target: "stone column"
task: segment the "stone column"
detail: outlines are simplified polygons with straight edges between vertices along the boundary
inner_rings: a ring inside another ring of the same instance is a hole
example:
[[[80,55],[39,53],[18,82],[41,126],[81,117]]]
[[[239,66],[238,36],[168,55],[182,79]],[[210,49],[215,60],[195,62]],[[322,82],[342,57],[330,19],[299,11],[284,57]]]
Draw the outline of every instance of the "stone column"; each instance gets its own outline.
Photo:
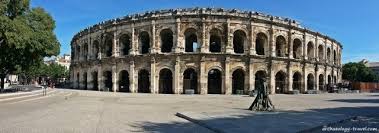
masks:
[[[230,18],[228,18],[227,21],[227,27],[225,28],[227,28],[226,32],[228,33],[225,33],[226,37],[224,38],[228,39],[225,41],[227,42],[226,47],[226,51],[225,49],[226,53],[230,54],[233,53],[234,53],[232,43],[233,43],[232,39],[233,41],[233,36],[232,29],[230,27]]]
[[[224,74],[225,80],[223,80],[224,85],[225,83],[225,88],[222,93],[229,95],[232,94],[232,85],[231,80],[232,82],[232,77],[230,71],[230,57],[226,57],[225,62],[225,69]]]
[[[308,55],[307,50],[308,45],[307,44],[306,34],[304,31],[303,38],[303,45],[302,49],[303,59],[307,60],[308,58],[308,56],[307,53]]]
[[[150,78],[150,89],[151,93],[159,93],[157,92],[156,79],[156,62],[155,57],[152,57],[151,59],[151,63]]]
[[[250,32],[250,36],[251,40],[250,38],[250,45],[251,43],[249,51],[250,55],[256,55],[255,46],[254,30],[253,22],[251,20],[250,24],[251,28]]]
[[[209,53],[208,47],[209,49],[209,43],[207,38],[208,36],[208,34],[206,30],[206,23],[205,18],[202,18],[202,41],[201,48],[200,52],[203,53]]]
[[[288,83],[288,87],[287,85],[288,91],[293,91],[293,86],[292,88],[293,84],[292,86],[293,82],[293,79],[292,74],[293,76],[291,66],[291,62],[288,63],[289,65],[287,69],[288,75],[287,73],[288,77],[287,76]]]
[[[90,60],[92,56],[92,46],[91,37],[88,37],[88,41],[87,50],[88,54],[87,52],[87,60]]]
[[[129,86],[130,92],[134,93],[137,92],[136,87],[136,83],[138,79],[135,77],[137,77],[135,71],[135,65],[134,61],[130,61],[130,65],[129,72],[130,74],[129,79],[130,83]]]
[[[303,80],[302,81],[303,85],[302,83],[303,92],[304,94],[307,90],[307,86],[308,84],[307,79],[308,81],[307,76],[308,78],[306,71],[306,66],[308,65],[304,64],[302,67],[302,71],[303,75],[302,73],[302,78]]]
[[[287,56],[291,59],[293,59],[293,44],[292,35],[293,31],[294,30],[290,29],[288,35],[288,39],[289,49],[288,47],[289,52],[288,50],[289,56]],[[291,87],[292,89],[292,86]]]
[[[138,52],[138,47],[139,45],[137,40],[136,39],[135,26],[133,22],[131,25],[132,32],[131,30],[131,47],[130,52],[129,50],[130,55],[136,55]]]
[[[269,66],[269,70],[268,68],[269,72],[268,74],[269,78],[268,76],[269,79],[268,80],[269,90],[267,90],[271,93],[269,94],[275,94],[275,74],[273,69],[275,69],[271,66],[273,66],[272,61],[270,62],[271,64]]]
[[[150,51],[151,54],[155,54],[159,52],[157,51],[160,51],[160,47],[159,46],[155,46],[157,45],[156,40],[156,24],[155,20],[152,20],[152,24],[151,37],[150,36],[151,40],[151,44]]]
[[[103,89],[104,85],[103,77],[103,73],[100,65],[98,68],[98,87],[99,91]]]
[[[318,66],[316,66],[315,71],[315,82],[314,80],[315,84],[315,90],[317,90],[318,92],[319,88],[318,81],[319,81],[318,70]]]
[[[318,60],[319,62],[319,58],[318,47],[319,45],[318,36],[316,36],[315,43],[314,53],[315,55],[314,56],[317,62]]]
[[[269,51],[271,52],[270,56],[275,57],[276,57],[276,44],[273,42],[275,42],[274,31],[273,27],[271,26],[269,34],[270,32],[270,34],[268,38],[269,40],[269,45],[270,49],[269,47],[270,50]]]
[[[255,80],[254,65],[253,60],[254,59],[250,58],[249,63],[249,71],[248,69],[249,73],[249,92],[253,91],[255,88]]]
[[[115,65],[113,66],[112,67],[112,87],[114,92],[117,92],[118,90],[118,84],[117,80],[118,82],[117,70]]]
[[[117,32],[115,32],[113,33],[113,37],[112,52],[112,56],[114,57],[118,57],[118,45]]]
[[[207,74],[205,66],[205,62],[203,58],[200,62],[200,92],[199,90],[200,94],[207,94]]]
[[[173,87],[174,94],[179,94],[183,93],[183,89],[182,86],[181,88],[179,84],[182,79],[181,77],[180,79],[180,59],[178,56],[176,59],[175,65],[174,76],[174,80],[173,84],[175,85],[173,85],[174,89]]]
[[[176,53],[183,53],[184,49],[182,40],[183,40],[181,33],[180,35],[181,27],[181,22],[180,18],[177,18],[176,21],[176,43],[174,43],[174,46],[172,51],[174,51]]]

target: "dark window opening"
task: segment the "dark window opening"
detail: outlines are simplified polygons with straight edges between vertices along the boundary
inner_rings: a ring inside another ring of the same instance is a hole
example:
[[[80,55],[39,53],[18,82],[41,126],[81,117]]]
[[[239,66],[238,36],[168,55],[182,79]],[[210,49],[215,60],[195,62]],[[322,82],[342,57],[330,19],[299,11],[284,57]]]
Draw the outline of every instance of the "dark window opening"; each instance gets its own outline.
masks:
[[[138,74],[138,92],[141,93],[150,93],[150,75],[148,71],[146,70],[140,70]]]
[[[309,42],[307,48],[307,55],[309,59],[315,58],[314,57],[314,47],[312,42]]]
[[[129,55],[129,52],[131,48],[131,38],[127,35],[123,35],[120,37],[121,51],[121,55]]]
[[[261,84],[259,84],[259,80],[262,79],[267,78],[267,75],[265,71],[257,71],[255,74],[255,84],[254,82],[255,89],[256,91],[259,87],[263,87],[263,85]]]
[[[189,90],[193,90],[195,94],[198,94],[199,93],[197,88],[198,84],[197,85],[198,80],[196,71],[194,69],[188,68],[190,69],[185,70],[183,75],[184,77],[183,85],[184,91]]]
[[[255,47],[257,56],[258,55],[265,55],[265,47],[267,44],[267,38],[265,34],[263,33],[258,33],[256,39],[256,45]]]
[[[312,74],[308,74],[307,79],[307,90],[314,90],[314,76]]]
[[[93,46],[93,58],[94,56],[96,60],[98,58],[99,48],[99,42],[98,41],[94,41]]]
[[[297,39],[294,39],[293,44],[293,58],[298,59],[300,59],[301,55],[301,47],[302,43],[301,45],[301,40]]]
[[[112,92],[113,90],[112,85],[113,87],[112,80],[112,72],[110,71],[106,71],[103,73],[104,81],[104,86],[103,91],[108,91]]]
[[[84,84],[83,89],[86,90],[88,89],[87,82],[88,82],[87,79],[87,73],[84,73],[83,76],[83,86]]]
[[[188,29],[187,31],[186,29],[185,36],[185,52],[196,52],[198,47],[198,45],[196,31],[195,29]]]
[[[119,92],[130,92],[129,85],[129,75],[127,71],[125,70],[124,70],[120,72],[119,79]]]
[[[210,38],[209,42],[210,40],[209,45],[210,43],[209,51],[212,52],[221,52],[221,44],[222,46],[221,42],[222,44],[221,35],[221,31],[214,29],[212,30],[211,30],[210,34]]]
[[[113,41],[112,38],[114,37],[107,36],[105,40],[104,53],[106,57],[108,57],[112,56]]]
[[[278,36],[276,39],[276,56],[279,57],[285,57],[286,55],[286,41],[284,37],[282,36]]]
[[[92,77],[93,79],[92,78],[93,86],[92,90],[98,90],[98,74],[96,71],[92,73]]]
[[[281,94],[285,93],[286,89],[285,90],[286,86],[286,74],[283,72],[282,71],[278,72],[275,76],[275,93],[280,94]]]
[[[322,74],[320,74],[319,77],[319,90],[325,91],[324,79],[324,75]]]
[[[234,31],[233,40],[233,48],[235,53],[239,53],[240,54],[244,53],[244,47],[246,38],[246,34],[243,31],[239,30],[235,32]]]
[[[146,32],[141,32],[139,36],[140,41],[139,39],[141,50],[141,54],[145,54],[149,53],[150,45],[150,41],[149,34]]]
[[[243,94],[243,92],[245,89],[245,75],[243,70],[242,69],[238,69],[234,71],[232,75],[232,93],[235,94]],[[237,92],[240,91],[242,92]]]
[[[166,94],[173,94],[173,81],[172,72],[168,69],[162,69],[159,74],[159,93]]]
[[[209,71],[208,76],[208,94],[221,94],[222,92],[221,88],[222,86],[222,78],[221,71],[220,71],[216,69],[213,69]]]
[[[162,30],[160,34],[161,40],[161,52],[164,53],[168,53],[172,51],[173,45],[173,34],[171,30],[169,29],[166,29]]]
[[[293,76],[293,85],[292,86],[293,90],[299,90],[300,92],[301,88],[301,74],[299,72],[295,72]]]

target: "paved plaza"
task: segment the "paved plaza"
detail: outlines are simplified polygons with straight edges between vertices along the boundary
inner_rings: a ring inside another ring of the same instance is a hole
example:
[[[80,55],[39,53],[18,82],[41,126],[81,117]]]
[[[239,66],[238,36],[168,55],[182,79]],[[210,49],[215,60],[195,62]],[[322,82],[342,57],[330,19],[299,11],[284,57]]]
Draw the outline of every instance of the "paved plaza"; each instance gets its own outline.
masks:
[[[144,94],[118,93],[90,91],[69,90],[57,89],[59,90],[45,97],[25,100],[17,102],[0,103],[0,132],[13,132],[17,133],[32,132],[39,133],[44,132],[48,133],[55,132],[95,133],[132,132],[170,132],[174,133],[181,132],[251,132],[255,131],[266,132],[290,132],[307,131],[318,132],[321,126],[352,118],[355,116],[365,116],[374,117],[378,116],[379,108],[379,94],[372,93],[352,94],[348,94],[286,95],[282,94],[272,95],[271,97],[278,111],[276,112],[256,113],[246,110],[254,98],[243,95],[186,95]],[[189,118],[185,119],[175,115],[179,114]]]

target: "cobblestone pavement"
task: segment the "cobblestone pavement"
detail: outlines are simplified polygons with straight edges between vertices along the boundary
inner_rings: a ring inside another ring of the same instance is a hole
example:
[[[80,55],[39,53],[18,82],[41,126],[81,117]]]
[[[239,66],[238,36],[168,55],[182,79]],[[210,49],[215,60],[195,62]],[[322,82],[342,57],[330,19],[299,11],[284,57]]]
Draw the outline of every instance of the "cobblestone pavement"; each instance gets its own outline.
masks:
[[[154,94],[136,94],[88,91],[68,90],[58,90],[60,92],[48,97],[16,103],[4,103],[0,104],[0,132],[21,133],[28,132],[43,133],[60,132],[64,133],[71,132],[86,133],[131,132],[171,132],[175,133],[180,132],[212,132],[211,130],[175,116],[177,112],[207,113],[218,112],[232,112],[244,110],[252,103],[253,97],[233,95],[176,95]],[[296,111],[323,110],[327,112],[342,111],[340,108],[374,108],[379,107],[379,94],[329,94],[307,95],[272,95],[271,97],[277,109],[285,111],[286,110]]]

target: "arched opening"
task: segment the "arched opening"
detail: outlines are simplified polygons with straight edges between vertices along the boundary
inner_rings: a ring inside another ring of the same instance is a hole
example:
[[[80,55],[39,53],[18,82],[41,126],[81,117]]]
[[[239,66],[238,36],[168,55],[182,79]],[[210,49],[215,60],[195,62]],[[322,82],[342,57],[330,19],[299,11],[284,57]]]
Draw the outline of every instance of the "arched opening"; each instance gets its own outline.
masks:
[[[318,48],[318,59],[321,61],[323,58],[324,54],[324,50],[322,45],[319,45]]]
[[[301,84],[302,80],[301,81],[301,76],[300,72],[295,72],[293,76],[293,86],[292,84],[293,90],[299,90],[300,92],[301,88]]]
[[[216,69],[213,69],[208,72],[208,94],[221,94],[222,92],[222,75],[220,70]]]
[[[286,84],[286,74],[282,71],[280,71],[276,73],[275,78],[275,93],[277,94],[281,94],[285,93],[286,89],[285,90]]]
[[[337,83],[337,79],[336,76],[333,76],[333,83]]]
[[[335,49],[333,52],[333,58],[334,64],[337,64],[336,51]]]
[[[322,74],[320,74],[319,77],[319,90],[325,91],[324,79],[324,75]]]
[[[183,85],[184,91],[189,90],[193,90],[195,94],[198,94],[199,93],[197,89],[198,83],[197,85],[198,80],[196,71],[194,69],[190,68],[184,71],[183,78],[184,78],[183,81]]]
[[[83,46],[83,59],[86,60],[87,59],[88,51],[88,45],[86,42]]]
[[[129,83],[129,75],[127,71],[125,70],[124,70],[120,72],[119,77],[119,92],[130,92],[129,85],[130,81]]]
[[[121,35],[119,39],[120,43],[121,51],[120,50],[121,54],[121,55],[126,56],[124,55],[129,55],[129,52],[131,48],[131,39],[129,35],[125,34]]]
[[[222,32],[220,30],[216,29],[212,29],[210,32],[210,43],[209,41],[210,46],[209,48],[210,52],[221,52],[222,40],[221,41]]]
[[[81,89],[80,86],[80,74],[78,72],[76,76],[77,78],[77,82],[76,80],[77,84],[77,89]]]
[[[259,89],[257,88],[260,87],[259,82],[260,79],[263,79],[267,77],[267,76],[266,72],[261,70],[262,71],[257,71],[255,74],[255,90]]]
[[[286,55],[286,45],[287,47],[286,43],[286,39],[282,36],[281,35],[277,37],[276,40],[276,56],[279,57],[285,57]]]
[[[79,60],[80,60],[81,52],[81,47],[79,46],[77,46],[77,50],[76,59]]]
[[[86,90],[88,89],[87,81],[88,83],[87,78],[87,72],[83,73],[83,89]]]
[[[236,53],[240,54],[244,53],[244,48],[246,40],[246,36],[245,32],[241,30],[238,30],[234,32],[233,37],[233,45],[234,53]]]
[[[113,36],[109,35],[106,35],[104,43],[105,43],[104,46],[104,53],[105,57],[109,57],[112,56],[113,42]]]
[[[96,60],[98,58],[99,52],[99,43],[96,39],[93,43],[93,56]]]
[[[300,39],[294,39],[293,44],[293,58],[298,59],[302,58],[301,57],[301,49],[302,45],[301,47],[302,44]]]
[[[232,93],[235,94],[242,94],[245,88],[245,75],[243,70],[242,69],[238,69],[234,71],[232,75]],[[238,91],[242,91],[242,93],[238,93]]]
[[[257,56],[258,55],[265,55],[265,46],[267,46],[268,40],[267,36],[263,33],[258,33],[256,39],[256,43],[255,48]]]
[[[307,53],[308,59],[313,59],[314,57],[314,47],[313,42],[308,42],[307,47]]]
[[[185,36],[185,52],[197,52],[198,44],[196,32],[196,30],[192,28],[188,29],[187,29],[184,34]]]
[[[327,78],[327,91],[331,91],[332,82],[331,79],[332,81],[331,75],[328,75]]]
[[[329,48],[327,48],[327,57],[326,57],[328,62],[332,61],[330,60],[331,58],[331,49]]]
[[[173,47],[173,32],[169,29],[164,29],[160,32],[161,42],[161,52],[163,53],[167,53],[171,52],[171,51]]]
[[[166,94],[173,94],[173,79],[171,70],[170,70],[166,68],[164,69],[162,69],[159,74],[159,93]]]
[[[92,73],[92,80],[93,86],[92,90],[98,90],[98,72],[96,71]]]
[[[307,79],[307,90],[314,90],[314,75],[312,74],[308,74]]]
[[[141,93],[150,93],[150,75],[148,71],[143,69],[144,70],[140,70],[138,74],[138,92]]]
[[[104,73],[103,71],[104,85],[103,91],[108,91],[112,92],[113,91],[112,84],[112,72],[110,71],[105,71]]]
[[[148,32],[144,31],[140,33],[139,36],[139,41],[140,45],[139,43],[141,50],[141,54],[145,54],[149,53],[150,45],[150,38]]]

